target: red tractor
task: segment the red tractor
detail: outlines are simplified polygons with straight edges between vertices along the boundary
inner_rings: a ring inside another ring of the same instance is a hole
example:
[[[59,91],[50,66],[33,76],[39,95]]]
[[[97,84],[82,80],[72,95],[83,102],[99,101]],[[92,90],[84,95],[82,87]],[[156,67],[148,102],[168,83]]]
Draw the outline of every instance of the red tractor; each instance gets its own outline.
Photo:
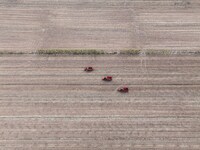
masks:
[[[94,70],[93,67],[86,67],[84,70],[84,71],[89,72],[93,71]]]
[[[105,76],[107,77],[103,77],[102,80],[107,81],[112,81],[112,76]]]
[[[127,93],[129,91],[128,87],[122,87],[117,90],[122,93]]]

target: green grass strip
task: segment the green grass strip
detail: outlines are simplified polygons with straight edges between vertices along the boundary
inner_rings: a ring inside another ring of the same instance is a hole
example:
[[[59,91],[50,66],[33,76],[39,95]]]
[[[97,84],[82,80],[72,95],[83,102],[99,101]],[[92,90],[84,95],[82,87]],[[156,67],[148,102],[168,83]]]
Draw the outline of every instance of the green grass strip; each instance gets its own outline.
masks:
[[[129,55],[139,55],[141,52],[141,50],[133,49],[129,49],[127,50],[122,50],[121,49],[120,54]]]
[[[101,55],[106,53],[102,50],[88,49],[71,49],[73,50],[67,49],[50,49],[48,50],[38,50],[37,53],[38,54],[54,55],[62,54],[77,55]]]

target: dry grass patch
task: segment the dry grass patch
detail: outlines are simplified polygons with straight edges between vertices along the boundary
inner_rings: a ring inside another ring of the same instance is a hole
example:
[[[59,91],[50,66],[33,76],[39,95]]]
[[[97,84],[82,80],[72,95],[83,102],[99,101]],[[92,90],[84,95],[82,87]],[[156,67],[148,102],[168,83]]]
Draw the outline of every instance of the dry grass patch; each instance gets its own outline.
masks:
[[[173,54],[173,52],[169,50],[147,50],[145,53],[146,55],[153,56],[159,55],[160,56],[168,56]]]
[[[148,56],[190,56],[190,55],[194,56],[198,56],[200,53],[200,51],[196,50],[146,50],[145,54]]]

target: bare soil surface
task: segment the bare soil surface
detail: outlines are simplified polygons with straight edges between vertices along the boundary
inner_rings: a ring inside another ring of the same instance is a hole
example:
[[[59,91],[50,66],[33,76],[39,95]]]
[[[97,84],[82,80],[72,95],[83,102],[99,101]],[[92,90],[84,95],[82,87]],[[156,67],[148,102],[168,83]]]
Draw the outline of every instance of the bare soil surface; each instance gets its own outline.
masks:
[[[82,56],[53,56],[29,54],[7,55],[0,54],[0,150],[134,150],[200,150],[200,57],[186,55],[182,56],[158,57],[148,57],[142,54],[138,56],[130,57],[126,55]],[[0,0],[0,53],[7,52],[13,52],[34,53],[39,49],[101,49],[107,52],[113,52],[125,49],[134,48],[139,49],[145,53],[146,49],[161,50],[189,51],[200,50],[200,0],[94,0]],[[122,86],[128,86],[130,90],[125,95],[116,91]],[[103,82],[101,78],[107,75],[113,76],[113,82]],[[93,66],[95,70],[89,74],[82,70],[87,66]]]
[[[195,50],[200,48],[200,0],[194,0],[138,0],[74,0],[4,0],[0,0],[0,51],[13,51],[32,52],[38,49],[63,48],[88,48],[103,49],[109,51],[115,51],[121,49],[131,48],[146,49],[164,49],[187,50]]]
[[[88,56],[80,57],[63,56],[51,57],[32,55],[5,55],[0,58],[0,149],[5,150],[17,150],[21,149],[32,150],[83,150],[106,149],[112,150],[137,149],[148,149],[164,150],[168,149],[179,150],[200,150],[200,103],[199,99],[200,95],[200,57],[138,57],[116,56],[104,56],[96,57]],[[131,89],[128,94],[122,94],[117,92],[117,88],[126,85]],[[104,82],[100,79],[105,75],[113,75],[113,82]],[[90,73],[83,72],[85,66],[93,66],[95,70]]]

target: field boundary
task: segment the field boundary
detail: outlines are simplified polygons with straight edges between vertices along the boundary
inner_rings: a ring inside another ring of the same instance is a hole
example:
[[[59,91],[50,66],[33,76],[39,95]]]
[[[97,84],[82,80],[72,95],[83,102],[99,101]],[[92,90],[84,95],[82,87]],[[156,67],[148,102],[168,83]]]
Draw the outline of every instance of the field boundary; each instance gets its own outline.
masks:
[[[120,55],[139,56],[191,56],[199,56],[200,54],[200,50],[161,50],[153,50],[151,49],[147,50],[131,49],[116,51],[112,52],[108,52],[104,50],[92,49],[45,49],[41,50],[38,50],[34,52],[22,52],[4,51],[0,52],[0,55],[21,55],[25,54],[44,55]]]

